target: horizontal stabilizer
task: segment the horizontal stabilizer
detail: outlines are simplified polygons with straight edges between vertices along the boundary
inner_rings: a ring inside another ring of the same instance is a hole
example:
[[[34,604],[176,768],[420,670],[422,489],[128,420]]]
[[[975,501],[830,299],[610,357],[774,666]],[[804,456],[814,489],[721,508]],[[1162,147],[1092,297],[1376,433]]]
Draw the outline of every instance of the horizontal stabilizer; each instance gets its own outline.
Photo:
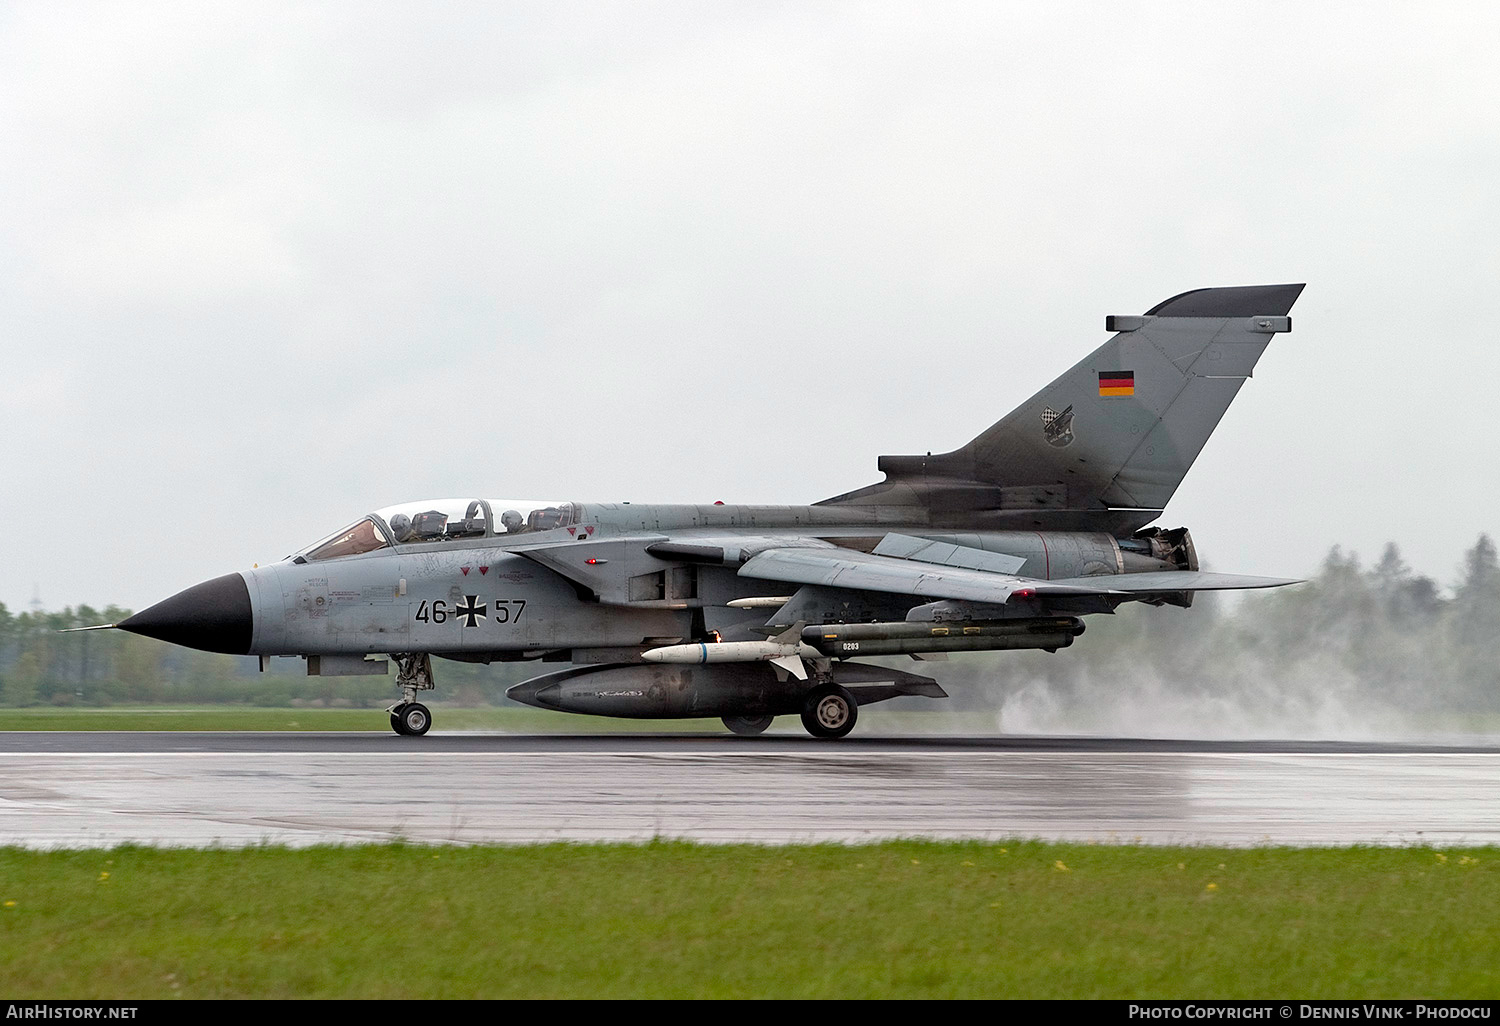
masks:
[[[1163,571],[1096,577],[1063,579],[1046,583],[1076,587],[1094,587],[1099,594],[1133,594],[1173,593],[1187,591],[1234,590],[1267,589],[1301,583],[1301,580],[1273,578],[1199,571]]]

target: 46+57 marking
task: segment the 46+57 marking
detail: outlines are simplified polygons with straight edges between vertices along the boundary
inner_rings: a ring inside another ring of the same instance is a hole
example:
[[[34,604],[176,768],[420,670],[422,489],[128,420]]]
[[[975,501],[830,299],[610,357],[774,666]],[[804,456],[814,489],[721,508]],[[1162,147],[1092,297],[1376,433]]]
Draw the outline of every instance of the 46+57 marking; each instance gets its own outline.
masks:
[[[480,603],[477,596],[466,596],[463,603],[454,603],[451,609],[445,600],[422,601],[414,616],[416,622],[443,624],[450,619],[461,620],[464,627],[476,627],[481,619],[487,618],[489,609],[487,603]],[[494,619],[497,623],[519,623],[524,612],[526,600],[518,599],[496,599]]]

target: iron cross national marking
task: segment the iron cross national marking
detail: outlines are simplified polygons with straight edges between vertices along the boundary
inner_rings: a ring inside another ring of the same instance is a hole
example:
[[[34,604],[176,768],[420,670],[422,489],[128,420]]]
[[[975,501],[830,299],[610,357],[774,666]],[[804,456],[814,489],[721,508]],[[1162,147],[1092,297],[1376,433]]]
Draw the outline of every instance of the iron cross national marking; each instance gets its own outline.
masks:
[[[463,618],[465,628],[476,627],[479,620],[487,615],[487,604],[477,604],[478,597],[474,595],[465,595],[463,604],[455,607],[455,616]]]

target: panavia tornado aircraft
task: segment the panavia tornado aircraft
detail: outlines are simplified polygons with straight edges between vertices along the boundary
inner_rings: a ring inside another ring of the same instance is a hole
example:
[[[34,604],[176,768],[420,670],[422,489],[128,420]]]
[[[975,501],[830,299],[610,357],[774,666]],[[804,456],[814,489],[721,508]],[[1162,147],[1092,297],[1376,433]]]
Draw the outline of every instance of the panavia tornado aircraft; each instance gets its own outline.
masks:
[[[809,505],[660,505],[469,498],[408,503],[375,511],[283,561],[200,583],[111,627],[217,653],[305,656],[309,675],[385,674],[394,659],[401,698],[387,710],[398,735],[423,735],[433,719],[417,696],[435,686],[430,656],[477,662],[532,660],[572,664],[509,688],[509,698],[544,709],[631,718],[718,717],[736,734],[758,734],[778,715],[797,715],[816,738],[841,738],[854,727],[859,707],[903,695],[947,697],[935,680],[856,657],[1067,647],[1085,630],[1081,618],[1131,601],[1188,606],[1196,591],[1275,587],[1293,581],[1202,572],[1188,530],[1152,526],[1275,333],[1290,331],[1289,312],[1303,284],[1200,289],[1169,298],[1140,316],[1108,317],[1109,340],[965,446],[942,454],[882,456],[883,481]]]

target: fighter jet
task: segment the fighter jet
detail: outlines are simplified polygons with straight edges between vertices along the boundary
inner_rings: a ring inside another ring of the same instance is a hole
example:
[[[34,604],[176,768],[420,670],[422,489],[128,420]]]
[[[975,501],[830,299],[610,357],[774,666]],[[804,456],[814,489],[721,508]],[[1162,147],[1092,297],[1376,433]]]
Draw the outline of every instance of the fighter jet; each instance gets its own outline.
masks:
[[[110,626],[206,651],[302,658],[313,675],[386,674],[393,660],[400,697],[386,710],[396,734],[419,737],[430,729],[433,714],[418,698],[435,686],[430,656],[475,662],[524,661],[571,664],[509,688],[509,698],[542,709],[629,718],[719,717],[734,734],[758,735],[778,716],[798,716],[811,736],[836,739],[850,733],[862,706],[905,695],[947,697],[936,679],[859,658],[885,656],[938,657],[948,652],[1067,648],[1084,630],[1083,618],[1132,602],[1188,606],[1197,591],[1277,587],[1295,581],[1204,572],[1187,529],[1152,526],[1275,334],[1290,331],[1289,312],[1303,284],[1200,289],[1172,297],[1138,316],[1107,317],[1108,341],[964,446],[949,453],[879,457],[885,480],[808,505],[674,505],[465,498],[412,502],[376,510],[281,561],[201,583]]]

